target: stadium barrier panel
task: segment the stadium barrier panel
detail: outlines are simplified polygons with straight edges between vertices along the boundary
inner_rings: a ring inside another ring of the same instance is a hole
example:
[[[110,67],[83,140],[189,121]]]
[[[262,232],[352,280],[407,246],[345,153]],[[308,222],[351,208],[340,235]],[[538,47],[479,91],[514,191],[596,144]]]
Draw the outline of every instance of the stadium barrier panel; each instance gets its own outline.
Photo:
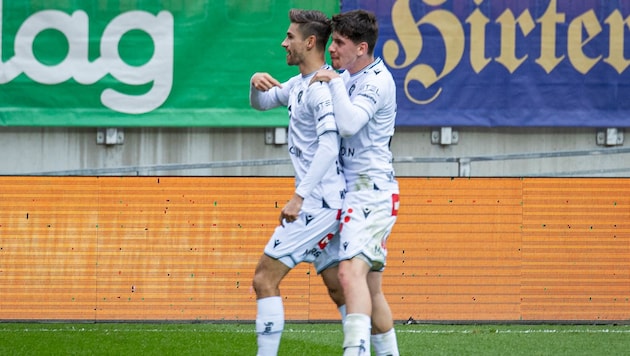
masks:
[[[255,295],[250,286],[256,262],[277,222],[279,211],[292,193],[293,179],[282,177],[54,177],[0,176],[0,320],[170,321],[245,321],[255,319]],[[396,320],[439,321],[575,321],[604,322],[630,319],[630,182],[625,178],[420,178],[400,177],[401,201],[398,221],[387,244],[389,255],[383,286]],[[290,273],[281,286],[287,320],[304,321],[337,320],[339,316],[319,278],[309,265],[300,265]]]

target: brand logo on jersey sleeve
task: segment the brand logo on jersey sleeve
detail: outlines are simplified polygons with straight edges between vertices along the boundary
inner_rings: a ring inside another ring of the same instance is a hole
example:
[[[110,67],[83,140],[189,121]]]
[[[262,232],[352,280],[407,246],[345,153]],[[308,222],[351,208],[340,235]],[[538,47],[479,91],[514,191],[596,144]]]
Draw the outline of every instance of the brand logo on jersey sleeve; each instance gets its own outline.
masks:
[[[350,97],[356,88],[356,86],[354,83],[349,89],[348,91]]]

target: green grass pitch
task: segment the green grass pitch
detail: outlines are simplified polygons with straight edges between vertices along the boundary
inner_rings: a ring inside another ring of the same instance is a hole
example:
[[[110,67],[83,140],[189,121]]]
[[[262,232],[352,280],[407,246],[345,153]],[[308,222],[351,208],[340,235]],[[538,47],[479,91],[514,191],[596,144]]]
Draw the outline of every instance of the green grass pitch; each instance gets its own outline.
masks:
[[[40,323],[10,322],[0,324],[0,355],[222,355],[256,355],[254,323]],[[573,355],[627,355],[630,351],[630,325],[550,325],[510,325],[502,324],[496,325],[396,324],[400,355]],[[294,356],[305,355],[321,356],[341,355],[342,332],[340,324],[306,323],[286,324],[280,348],[280,355]]]

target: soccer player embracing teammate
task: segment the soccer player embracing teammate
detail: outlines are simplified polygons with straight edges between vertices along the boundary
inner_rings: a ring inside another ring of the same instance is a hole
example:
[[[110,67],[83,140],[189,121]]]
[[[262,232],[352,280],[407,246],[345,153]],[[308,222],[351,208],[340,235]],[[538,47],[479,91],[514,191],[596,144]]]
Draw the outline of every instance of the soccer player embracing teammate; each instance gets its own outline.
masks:
[[[286,105],[289,111],[289,132],[288,149],[295,171],[296,192],[280,212],[280,224],[267,244],[256,268],[253,282],[258,308],[256,323],[258,355],[277,355],[284,322],[284,312],[278,284],[299,262],[312,262],[323,279],[342,316],[344,335],[344,355],[370,355],[371,343],[377,355],[399,355],[391,310],[382,291],[382,273],[385,267],[387,253],[386,242],[397,218],[399,189],[394,173],[390,145],[394,130],[396,111],[396,89],[393,77],[380,58],[374,58],[374,49],[378,36],[378,25],[374,14],[361,10],[351,11],[333,16],[332,22],[320,12],[312,10],[290,10],[291,23],[282,45],[287,51],[287,64],[299,66],[300,73],[282,84],[267,73],[254,73],[250,87],[250,105],[256,109],[263,110]],[[324,51],[332,29],[332,41],[329,51],[334,69],[343,69],[341,75],[324,63]],[[305,255],[304,250],[313,252]]]
[[[385,268],[387,252],[386,243],[396,220],[399,206],[399,189],[393,169],[393,157],[390,146],[394,131],[396,112],[396,86],[391,74],[381,59],[374,57],[374,49],[378,36],[378,25],[375,15],[363,10],[353,10],[332,17],[333,34],[329,51],[333,67],[344,71],[340,74],[329,70],[319,70],[312,81],[328,82],[332,95],[335,120],[342,138],[340,154],[348,191],[344,200],[340,234],[340,255],[339,276],[345,299],[347,314],[344,323],[344,355],[370,355],[370,338],[377,355],[399,355],[391,310],[382,291],[382,272]]]

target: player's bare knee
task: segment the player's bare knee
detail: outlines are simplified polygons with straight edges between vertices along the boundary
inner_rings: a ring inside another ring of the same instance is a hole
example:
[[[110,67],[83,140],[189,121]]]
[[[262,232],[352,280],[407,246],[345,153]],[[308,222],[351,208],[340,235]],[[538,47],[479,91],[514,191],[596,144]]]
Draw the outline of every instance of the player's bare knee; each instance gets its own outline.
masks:
[[[257,271],[254,276],[252,283],[253,288],[257,296],[257,298],[261,298],[275,295],[275,294],[278,289],[278,284],[271,280],[268,275],[263,272],[265,271]]]
[[[339,265],[338,276],[339,282],[343,290],[349,285],[353,284],[357,280],[364,277],[361,269],[356,262],[350,261],[344,261]]]
[[[342,290],[348,287],[352,282],[353,277],[352,275],[352,271],[348,270],[344,268],[340,268],[338,274],[339,282],[341,286]]]

